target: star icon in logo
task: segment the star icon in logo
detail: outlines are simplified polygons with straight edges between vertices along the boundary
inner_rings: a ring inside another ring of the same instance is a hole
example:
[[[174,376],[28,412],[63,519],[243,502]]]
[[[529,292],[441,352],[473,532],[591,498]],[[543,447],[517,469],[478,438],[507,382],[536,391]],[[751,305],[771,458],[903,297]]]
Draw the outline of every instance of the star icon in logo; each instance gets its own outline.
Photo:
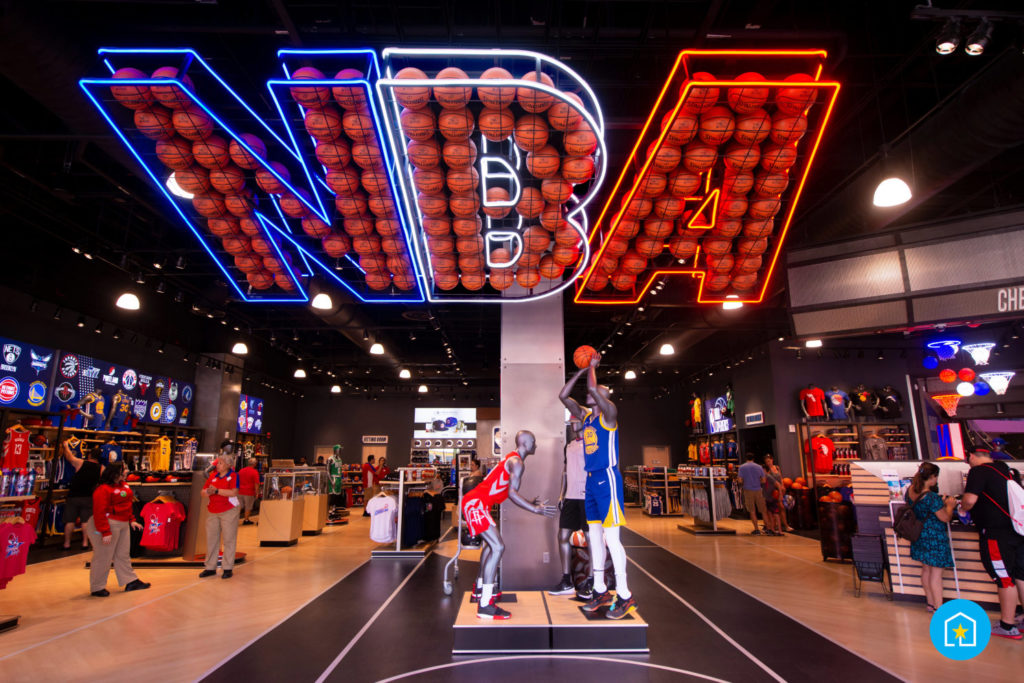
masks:
[[[968,632],[968,629],[963,626],[962,624],[958,624],[958,626],[952,630],[956,635],[958,640],[963,640]]]

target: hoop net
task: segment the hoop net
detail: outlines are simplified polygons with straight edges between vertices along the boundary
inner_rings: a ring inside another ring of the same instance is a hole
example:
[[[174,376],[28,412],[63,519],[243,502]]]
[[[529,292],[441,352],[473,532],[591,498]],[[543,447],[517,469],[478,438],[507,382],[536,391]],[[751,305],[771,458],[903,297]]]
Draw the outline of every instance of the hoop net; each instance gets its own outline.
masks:
[[[980,375],[980,378],[988,384],[997,395],[1004,395],[1012,378],[1015,376],[1015,372],[1009,371],[1003,372],[985,373]]]
[[[971,355],[972,359],[976,365],[988,365],[991,350],[996,345],[993,343],[979,343],[962,346],[962,349]]]
[[[951,394],[944,394],[932,395],[931,398],[939,404],[950,417],[954,417],[956,414],[958,405],[962,397],[956,393]]]
[[[950,360],[956,356],[960,349],[960,340],[941,340],[933,342],[927,344],[927,347],[935,351],[941,360]]]

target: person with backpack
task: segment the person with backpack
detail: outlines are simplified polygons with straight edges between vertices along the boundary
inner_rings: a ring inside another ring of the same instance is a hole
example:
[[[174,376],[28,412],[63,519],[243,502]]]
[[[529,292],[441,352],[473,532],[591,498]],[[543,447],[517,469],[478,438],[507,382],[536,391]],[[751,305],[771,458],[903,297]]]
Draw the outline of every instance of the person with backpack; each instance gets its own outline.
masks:
[[[916,518],[922,522],[921,530],[916,540],[912,541],[910,549],[911,558],[922,563],[922,582],[929,611],[936,611],[943,603],[943,570],[954,566],[947,527],[957,503],[956,498],[951,496],[941,497],[936,490],[940,468],[931,462],[924,462],[918,469],[907,491],[906,499]]]
[[[1017,619],[1015,613],[1018,602],[1024,606],[1024,491],[1019,484],[1020,474],[1002,462],[993,461],[989,450],[975,449],[969,455],[970,469],[960,507],[962,511],[969,512],[979,532],[981,561],[991,577],[997,583],[1000,606],[1000,621],[992,626],[992,635],[1017,640],[1024,639],[1020,630],[1024,625],[1024,619]]]

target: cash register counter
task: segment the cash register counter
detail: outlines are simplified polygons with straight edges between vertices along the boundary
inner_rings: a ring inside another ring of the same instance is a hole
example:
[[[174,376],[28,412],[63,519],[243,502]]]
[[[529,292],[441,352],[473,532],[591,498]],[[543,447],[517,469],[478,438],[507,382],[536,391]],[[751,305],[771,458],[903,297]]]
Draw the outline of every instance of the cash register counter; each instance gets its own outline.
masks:
[[[877,513],[885,541],[895,595],[911,599],[925,596],[921,581],[921,564],[910,558],[910,542],[897,538],[892,528],[892,515],[904,499],[891,499],[889,479],[911,479],[922,461],[857,461],[851,465],[852,485],[859,519],[864,519],[864,515]],[[989,577],[980,560],[978,533],[974,528],[963,526],[955,519],[949,527],[952,552],[955,566],[944,573],[944,593],[947,600],[958,597],[989,605],[998,605],[998,596],[994,581]],[[969,465],[959,461],[935,461],[940,470],[938,485],[941,495],[962,495]],[[1007,464],[1024,474],[1024,462],[1016,461]]]

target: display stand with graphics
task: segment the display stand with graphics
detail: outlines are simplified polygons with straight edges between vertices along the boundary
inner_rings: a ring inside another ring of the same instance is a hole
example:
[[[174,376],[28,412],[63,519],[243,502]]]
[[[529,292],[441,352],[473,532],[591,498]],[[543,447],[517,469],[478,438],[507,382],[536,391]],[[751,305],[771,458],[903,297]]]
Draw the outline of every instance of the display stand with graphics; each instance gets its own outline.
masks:
[[[305,500],[300,482],[299,470],[295,468],[275,468],[268,469],[263,484],[263,493],[257,530],[260,546],[288,546],[296,544],[302,533],[304,516]]]
[[[695,522],[691,525],[678,524],[677,529],[696,535],[736,535],[735,529],[718,528],[717,522],[718,516],[727,517],[728,504],[722,507],[719,501],[719,491],[724,494],[727,482],[725,469],[720,467],[701,467],[697,468],[679,468],[679,474],[682,485],[688,489],[691,502],[698,499],[697,492],[702,492],[706,502],[705,515],[691,509]]]

